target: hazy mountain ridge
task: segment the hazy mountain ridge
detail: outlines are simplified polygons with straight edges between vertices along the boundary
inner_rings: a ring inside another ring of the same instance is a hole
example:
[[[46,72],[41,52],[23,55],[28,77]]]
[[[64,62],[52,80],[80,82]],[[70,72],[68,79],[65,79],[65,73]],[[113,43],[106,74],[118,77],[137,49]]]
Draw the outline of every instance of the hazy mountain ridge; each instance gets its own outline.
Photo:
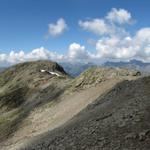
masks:
[[[77,77],[78,76],[83,72],[89,68],[98,66],[111,67],[121,67],[131,69],[135,69],[145,73],[149,73],[150,71],[150,63],[147,63],[134,59],[127,62],[125,61],[119,61],[115,62],[111,61],[108,61],[104,63],[100,64],[89,62],[59,62],[59,63],[64,69],[67,73],[73,77]],[[1,67],[0,70],[0,72],[5,70],[8,67]]]
[[[78,76],[87,69],[91,67],[98,66],[96,64],[88,62],[89,63],[85,63],[79,62],[81,63],[77,62],[71,62],[73,63],[69,62],[61,62],[60,65],[62,65],[62,66],[67,73],[74,77],[77,77]]]
[[[131,60],[128,62],[121,61],[119,62],[114,62],[108,61],[103,64],[103,66],[114,67],[123,67],[131,69],[136,69],[144,73],[150,73],[150,63],[145,63],[141,61],[137,60]]]
[[[0,72],[4,71],[6,68],[4,67],[0,67]]]
[[[144,75],[150,73],[150,63],[143,62],[139,60],[134,59],[127,62],[125,61],[116,61],[118,62],[108,61],[106,62],[101,64],[93,63],[90,62],[86,63],[80,62],[79,64],[78,62],[70,63],[71,62],[60,63],[63,67],[67,73],[74,77],[78,76],[79,75],[86,70],[91,67],[101,66],[108,67],[120,67],[124,68],[133,69],[141,71]]]

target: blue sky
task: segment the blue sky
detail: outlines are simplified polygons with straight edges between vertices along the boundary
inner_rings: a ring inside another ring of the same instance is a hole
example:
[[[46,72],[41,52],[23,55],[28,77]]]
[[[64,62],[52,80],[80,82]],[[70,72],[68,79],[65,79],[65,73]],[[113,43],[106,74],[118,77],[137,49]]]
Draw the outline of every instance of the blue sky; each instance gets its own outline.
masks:
[[[148,28],[149,30],[150,24],[149,16],[150,4],[149,0],[100,0],[0,0],[0,54],[8,55],[12,50],[17,54],[21,49],[25,53],[30,53],[34,49],[42,47],[50,51],[53,51],[59,54],[66,55],[68,52],[68,48],[70,44],[75,43],[85,47],[86,51],[89,53],[95,53],[96,49],[94,44],[104,36],[100,35],[94,34],[89,29],[85,29],[83,26],[79,25],[79,21],[93,20],[95,18],[104,19],[110,11],[114,8],[119,11],[119,9],[124,9],[132,15],[132,24],[120,24],[119,27],[124,28],[129,32],[131,36],[135,36],[138,31],[143,28]],[[55,36],[51,35],[48,30],[48,25],[51,24],[56,25],[57,21],[62,18],[66,22],[66,27],[59,36]]]

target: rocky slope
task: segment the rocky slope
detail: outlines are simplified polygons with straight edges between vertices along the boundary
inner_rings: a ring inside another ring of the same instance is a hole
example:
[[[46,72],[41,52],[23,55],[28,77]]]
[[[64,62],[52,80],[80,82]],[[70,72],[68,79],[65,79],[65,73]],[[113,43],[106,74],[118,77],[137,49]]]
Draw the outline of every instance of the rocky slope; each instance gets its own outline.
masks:
[[[150,150],[150,77],[146,77],[135,80],[129,81],[123,81],[119,83],[115,86],[108,92],[102,96],[101,96],[94,102],[81,112],[72,119],[62,126],[52,131],[39,136],[33,141],[21,149],[24,150],[46,150],[59,149],[63,150],[67,149],[82,150],[100,150],[98,149],[105,150]]]
[[[124,68],[125,69],[117,68],[101,67],[93,67],[89,69],[88,69],[84,72],[77,78],[74,80],[74,84],[72,84],[76,87],[75,88],[79,89],[84,88],[82,89],[87,88],[93,86],[94,86],[101,83],[105,81],[116,79],[120,80],[138,78],[136,77],[141,76],[141,74],[140,72],[136,70],[132,70]]]
[[[32,146],[26,147],[26,149],[49,149],[84,149],[82,146],[88,149],[88,141],[90,145],[93,142],[90,137],[91,131],[89,130],[100,130],[96,125],[101,126],[98,122],[94,122],[95,116],[105,118],[105,111],[107,110],[112,111],[108,108],[102,112],[104,110],[98,109],[100,104],[104,101],[104,107],[108,102],[102,99],[110,99],[114,105],[112,105],[113,112],[119,107],[120,109],[124,107],[122,101],[118,103],[118,107],[115,104],[115,97],[122,95],[124,99],[127,98],[123,90],[126,89],[125,83],[136,83],[136,81],[140,76],[140,72],[133,70],[114,68],[93,67],[93,68],[87,70],[78,77],[74,79],[67,75],[61,66],[56,63],[48,61],[39,61],[35,62],[31,62],[19,64],[9,68],[0,74],[0,146],[2,150],[13,150],[20,149],[32,141],[36,140]],[[86,121],[80,121],[87,119],[92,120],[94,124],[91,124]],[[118,85],[122,87],[120,92],[110,92],[113,91],[118,91],[119,87],[115,90]],[[93,134],[93,139],[98,137],[103,138],[102,136]],[[130,86],[127,92],[134,92]],[[115,120],[121,119],[117,116],[112,118]],[[82,137],[87,134],[88,140]],[[96,149],[97,144],[93,144],[96,146],[90,148]],[[71,140],[72,146],[67,142]],[[52,140],[57,141],[51,144]],[[113,117],[108,112],[108,116]],[[44,145],[46,141],[48,145]],[[139,84],[143,87],[145,85]],[[92,115],[93,111],[96,113]],[[139,96],[137,92],[137,95],[132,96]],[[106,113],[106,119],[107,117],[107,111]],[[75,132],[73,131],[75,126]],[[84,139],[84,142],[80,139]]]

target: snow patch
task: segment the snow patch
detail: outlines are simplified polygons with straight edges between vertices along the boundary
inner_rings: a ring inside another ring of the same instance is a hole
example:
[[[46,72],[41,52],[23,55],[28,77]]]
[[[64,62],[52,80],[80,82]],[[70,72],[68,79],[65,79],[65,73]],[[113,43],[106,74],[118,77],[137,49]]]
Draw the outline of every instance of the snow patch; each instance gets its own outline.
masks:
[[[43,73],[47,71],[45,70],[39,70]]]
[[[61,76],[61,75],[56,72],[49,71],[41,69],[40,72],[45,73],[46,72],[52,75]]]
[[[57,72],[50,72],[49,70],[49,73],[53,75],[60,76]]]

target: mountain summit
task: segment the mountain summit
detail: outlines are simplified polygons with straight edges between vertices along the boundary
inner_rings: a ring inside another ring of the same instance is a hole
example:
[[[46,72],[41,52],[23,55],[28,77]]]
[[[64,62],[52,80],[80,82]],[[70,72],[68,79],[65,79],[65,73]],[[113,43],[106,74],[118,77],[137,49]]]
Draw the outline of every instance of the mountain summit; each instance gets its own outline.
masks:
[[[50,101],[55,97],[59,96],[60,93],[63,92],[64,88],[66,85],[66,81],[70,79],[69,75],[64,71],[62,67],[55,62],[47,61],[36,61],[34,62],[27,62],[19,64],[13,66],[8,68],[0,74],[0,129],[0,140],[2,141],[10,137],[17,128],[23,119],[28,115],[30,111],[42,104],[47,103],[47,101]],[[46,72],[42,72],[41,70],[46,70]]]

